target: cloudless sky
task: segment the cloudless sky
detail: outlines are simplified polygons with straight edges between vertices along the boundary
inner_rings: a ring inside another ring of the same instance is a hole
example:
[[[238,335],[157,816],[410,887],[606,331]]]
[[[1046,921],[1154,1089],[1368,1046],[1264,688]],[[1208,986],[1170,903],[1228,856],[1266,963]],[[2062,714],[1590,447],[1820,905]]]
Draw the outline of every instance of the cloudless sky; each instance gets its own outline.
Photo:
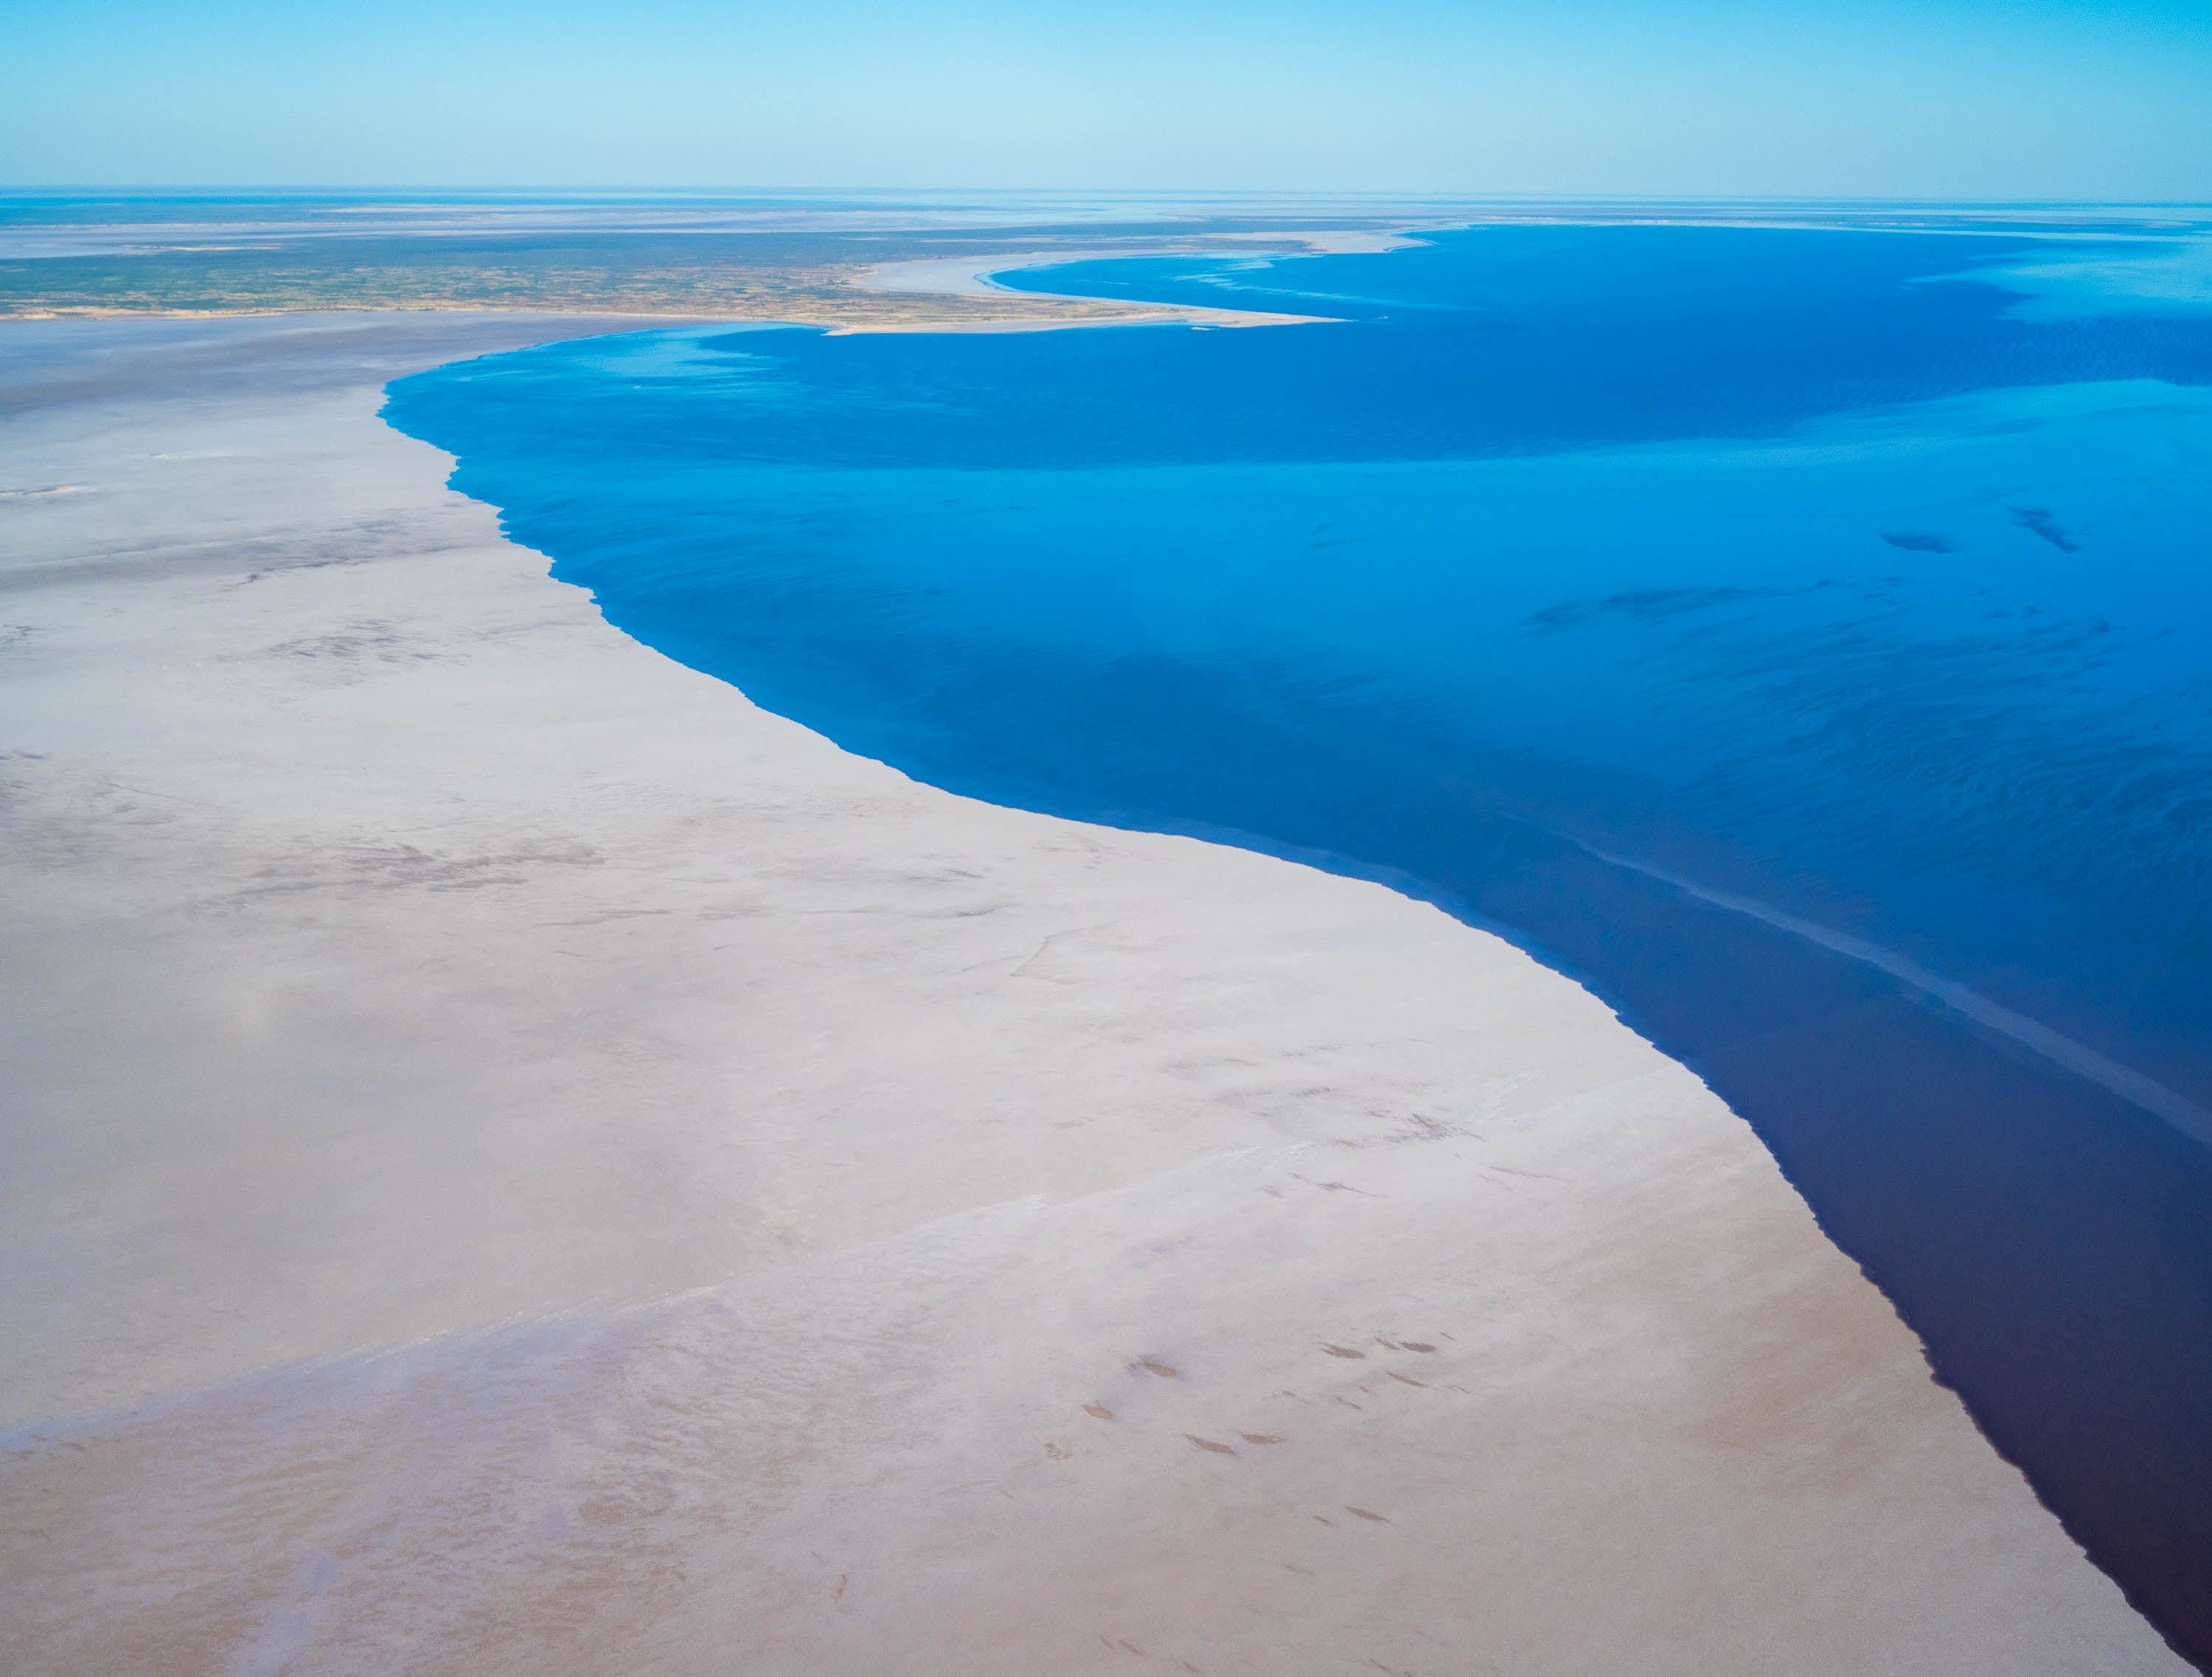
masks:
[[[1147,0],[1094,5],[880,0],[617,6],[598,0],[12,0],[0,25],[0,184],[1109,188],[2208,200],[2212,197],[2212,0]]]

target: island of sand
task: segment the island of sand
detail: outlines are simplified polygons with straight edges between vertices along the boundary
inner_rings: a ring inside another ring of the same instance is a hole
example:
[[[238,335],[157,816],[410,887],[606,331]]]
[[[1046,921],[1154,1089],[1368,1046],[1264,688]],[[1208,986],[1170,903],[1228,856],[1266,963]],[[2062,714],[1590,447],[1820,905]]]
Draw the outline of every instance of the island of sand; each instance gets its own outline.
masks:
[[[0,340],[0,642],[7,1289],[0,1296],[0,1596],[17,1677],[230,1673],[1030,1677],[1094,1673],[2095,1677],[2185,1671],[1978,1434],[1880,1294],[1832,1247],[1745,1125],[1586,993],[1498,940],[1382,888],[1190,840],[1106,830],[963,801],[851,755],[628,640],[444,482],[450,461],[378,422],[381,384],[405,369],[611,323],[455,315],[12,324]]]

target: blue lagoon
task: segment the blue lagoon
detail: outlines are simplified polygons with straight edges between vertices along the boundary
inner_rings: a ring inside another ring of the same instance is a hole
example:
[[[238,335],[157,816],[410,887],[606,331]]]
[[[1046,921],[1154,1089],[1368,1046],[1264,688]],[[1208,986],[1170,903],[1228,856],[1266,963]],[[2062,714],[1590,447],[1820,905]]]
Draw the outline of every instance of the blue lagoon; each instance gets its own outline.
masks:
[[[1888,232],[1766,226],[1469,227],[1382,255],[1109,259],[1006,274],[1015,289],[1323,316],[1318,324],[1243,331],[1168,325],[995,335],[680,329],[562,343],[444,368],[393,385],[386,417],[459,457],[456,478],[635,636],[855,750],[974,797],[1102,823],[1194,833],[1389,882],[1505,935],[1592,987],[1752,1122],[1834,1237],[1887,1292],[1991,1438],[2178,1647],[2212,1657],[2212,321],[2197,240],[2001,227]]]

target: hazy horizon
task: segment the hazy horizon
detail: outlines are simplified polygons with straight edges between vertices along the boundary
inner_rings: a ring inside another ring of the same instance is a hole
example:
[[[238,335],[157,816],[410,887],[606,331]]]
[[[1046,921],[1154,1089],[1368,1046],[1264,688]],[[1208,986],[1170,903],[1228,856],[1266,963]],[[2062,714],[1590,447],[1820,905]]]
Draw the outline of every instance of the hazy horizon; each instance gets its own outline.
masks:
[[[733,191],[1290,191],[1389,195],[2166,203],[2212,197],[2212,21],[2190,0],[1803,3],[1589,0],[1464,5],[1401,0],[1361,9],[1231,0],[1172,9],[1154,0],[1067,15],[981,0],[931,7],[847,0],[793,14],[689,3],[641,19],[603,3],[339,6],[307,14],[240,0],[177,15],[140,0],[33,1],[19,10],[0,89],[0,179],[18,188],[367,188]]]

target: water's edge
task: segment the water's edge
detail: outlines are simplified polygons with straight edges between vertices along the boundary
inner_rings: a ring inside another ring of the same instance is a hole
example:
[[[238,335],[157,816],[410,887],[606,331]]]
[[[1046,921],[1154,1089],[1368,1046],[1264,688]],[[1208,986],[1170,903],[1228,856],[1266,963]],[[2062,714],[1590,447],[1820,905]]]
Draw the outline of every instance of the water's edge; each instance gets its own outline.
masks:
[[[604,577],[561,541],[542,512],[509,506],[457,436],[386,406],[390,423],[458,455],[454,487],[494,506],[513,539],[552,555],[554,575],[591,589],[609,623],[853,751],[957,793],[996,805],[1129,829],[1184,834],[1386,884],[1508,940],[1594,992],[1646,1040],[1697,1073],[1753,1128],[1830,1237],[1887,1296],[1926,1347],[1931,1369],[2085,1550],[2185,1658],[2212,1662],[2212,1339],[2203,1329],[2212,1264],[2212,1155],[2193,1134],[2197,1105],[2150,1079],[2096,1075],[2109,1060],[2087,1046],[2073,1057],[2006,1027],[2001,1006],[1978,1018],[1909,960],[1869,961],[1850,933],[1811,937],[1802,915],[1750,913],[1727,887],[1618,858],[1504,795],[1466,787],[1409,790],[1368,760],[1358,737],[1323,714],[1233,717],[1243,757],[1218,764],[1198,804],[1129,769],[1073,777],[966,738],[949,756],[893,722],[839,709],[790,671],[603,588]],[[1146,702],[1203,731],[1219,697],[1154,669]],[[1287,754],[1330,793],[1326,808],[1302,807],[1269,780],[1267,763]],[[1067,701],[1076,722],[1128,696],[1103,685]],[[1080,726],[1062,738],[1079,756]]]

